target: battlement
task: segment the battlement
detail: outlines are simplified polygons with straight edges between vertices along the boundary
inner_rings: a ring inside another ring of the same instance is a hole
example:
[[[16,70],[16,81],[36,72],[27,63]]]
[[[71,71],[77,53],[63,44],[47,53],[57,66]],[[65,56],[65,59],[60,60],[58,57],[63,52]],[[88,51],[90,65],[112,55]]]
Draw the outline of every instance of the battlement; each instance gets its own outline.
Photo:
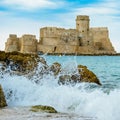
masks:
[[[44,27],[40,29],[41,31],[44,30],[65,30],[65,28],[52,27]]]
[[[11,39],[16,39],[17,37],[17,35],[15,34],[10,34],[9,37]]]
[[[83,15],[78,15],[76,19],[76,21],[79,20],[89,20],[89,16]]]
[[[36,39],[36,36],[34,35],[28,34],[24,34],[24,36],[23,34],[21,38],[26,39]]]
[[[90,30],[99,31],[108,31],[108,28],[106,27],[94,27],[89,29],[92,29]]]

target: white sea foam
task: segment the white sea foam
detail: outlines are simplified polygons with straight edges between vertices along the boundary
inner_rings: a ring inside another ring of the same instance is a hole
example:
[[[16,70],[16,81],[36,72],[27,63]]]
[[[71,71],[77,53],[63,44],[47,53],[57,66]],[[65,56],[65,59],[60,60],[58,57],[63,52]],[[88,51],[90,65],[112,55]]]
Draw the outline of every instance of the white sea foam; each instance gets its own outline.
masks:
[[[55,81],[55,79],[51,79],[49,75],[49,79],[43,80],[43,84],[41,85],[35,84],[35,83],[28,80],[27,78],[19,76],[9,76],[7,75],[1,82],[5,92],[7,100],[9,106],[23,106],[40,105],[38,104],[46,105],[50,105],[54,107],[60,112],[69,112],[76,113],[80,115],[95,117],[99,120],[119,120],[120,118],[120,109],[119,105],[120,97],[120,90],[116,90],[112,91],[108,94],[100,90],[102,89],[97,89],[93,91],[86,90],[85,88],[86,84],[78,84],[74,86],[70,86],[64,85],[59,86]]]
[[[50,105],[54,107],[57,111],[65,113],[75,113],[81,116],[88,116],[96,118],[96,120],[120,120],[120,108],[119,104],[120,100],[120,89],[118,88],[111,89],[108,83],[108,86],[104,86],[104,81],[102,87],[99,87],[93,84],[82,83],[74,85],[75,86],[69,85],[58,85],[57,81],[59,80],[50,74],[46,75],[42,78],[41,77],[40,83],[36,84],[35,82],[28,79],[26,77],[13,75],[5,74],[4,74],[3,78],[0,79],[0,85],[1,83],[4,90],[8,105],[11,106],[21,106],[42,105]],[[69,70],[74,68],[72,65],[72,67],[68,66]],[[106,92],[106,89],[109,89],[109,92]],[[65,70],[68,68],[64,66]]]

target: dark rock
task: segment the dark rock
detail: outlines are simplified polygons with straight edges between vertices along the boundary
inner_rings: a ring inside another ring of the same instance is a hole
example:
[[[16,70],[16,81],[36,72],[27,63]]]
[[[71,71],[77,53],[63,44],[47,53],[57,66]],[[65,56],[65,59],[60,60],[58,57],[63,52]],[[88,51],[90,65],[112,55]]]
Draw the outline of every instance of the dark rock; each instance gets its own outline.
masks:
[[[58,83],[61,84],[65,84],[70,83],[71,79],[71,76],[69,75],[61,75],[59,78],[59,79]]]
[[[99,80],[95,74],[91,71],[87,69],[87,67],[82,65],[78,65],[78,71],[81,77],[81,82],[86,82],[95,83],[99,85],[101,85],[100,81]]]
[[[40,62],[46,65],[47,64],[45,59],[43,57],[39,57],[36,59],[38,63],[39,62]]]
[[[59,78],[59,79],[58,83],[61,84],[66,84],[73,83],[71,84],[75,83],[84,82],[95,83],[99,85],[101,85],[100,81],[99,80],[95,74],[91,71],[87,69],[87,67],[82,65],[78,65],[78,74],[74,73],[76,74],[66,75],[61,75]]]
[[[56,62],[54,63],[53,63],[51,67],[50,66],[50,70],[54,73],[55,76],[58,75],[61,70],[61,64],[57,62]]]
[[[7,104],[5,98],[4,93],[0,84],[0,108],[7,106]]]

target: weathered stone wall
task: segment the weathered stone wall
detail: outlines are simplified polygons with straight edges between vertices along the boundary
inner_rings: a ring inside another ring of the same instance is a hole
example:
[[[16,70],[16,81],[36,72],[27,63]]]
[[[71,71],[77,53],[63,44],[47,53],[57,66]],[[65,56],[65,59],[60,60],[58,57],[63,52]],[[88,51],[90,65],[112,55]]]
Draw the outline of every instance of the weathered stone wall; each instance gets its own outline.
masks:
[[[113,47],[110,41],[109,37],[108,28],[106,27],[100,27],[96,28],[91,28],[90,31],[91,35],[92,33],[94,45],[96,50],[108,51],[112,51],[115,52]]]
[[[40,43],[44,45],[61,45],[59,44],[63,45],[61,44],[66,45],[77,45],[79,44],[78,37],[78,32],[74,29],[67,29],[52,27],[44,27],[46,28],[42,28],[40,31],[40,34],[41,38]]]
[[[14,34],[10,34],[8,40],[7,38],[7,42],[5,44],[5,52],[8,52],[19,51],[19,38],[16,37],[18,36]]]
[[[30,35],[26,34],[24,35],[20,38],[20,42],[21,46],[20,51],[22,53],[36,53],[37,51],[37,41],[35,35]]]
[[[64,46],[66,45],[56,45],[58,46],[50,45],[38,45],[38,51],[45,53],[54,53],[52,54],[57,53],[68,53],[68,54],[72,53],[72,54],[77,52],[77,46],[69,45]]]
[[[76,19],[76,30],[78,31],[82,34],[87,34],[89,31],[89,16],[83,15],[78,15]]]
[[[6,52],[19,51],[23,53],[35,53],[39,52],[48,53],[57,53],[80,54],[103,54],[101,53],[109,54],[113,53],[112,54],[116,53],[110,41],[107,27],[90,28],[89,25],[89,16],[78,15],[76,19],[76,29],[68,29],[53,27],[45,27],[40,29],[40,37],[39,44],[37,41],[35,35],[31,35],[27,34],[22,36],[21,38],[17,38],[17,36],[15,35],[10,35],[6,43],[5,50]]]
[[[37,46],[37,50],[38,52],[47,53],[54,53],[54,50],[55,46],[53,45],[44,45],[38,44]]]

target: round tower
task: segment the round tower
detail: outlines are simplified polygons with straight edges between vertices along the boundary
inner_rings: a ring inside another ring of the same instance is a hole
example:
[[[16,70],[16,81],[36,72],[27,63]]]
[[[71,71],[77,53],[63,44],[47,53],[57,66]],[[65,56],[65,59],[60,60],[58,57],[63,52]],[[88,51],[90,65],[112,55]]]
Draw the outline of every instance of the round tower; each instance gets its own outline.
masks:
[[[83,15],[78,15],[76,19],[76,29],[81,33],[83,34],[86,33],[84,34],[88,33],[89,29],[89,16]]]

